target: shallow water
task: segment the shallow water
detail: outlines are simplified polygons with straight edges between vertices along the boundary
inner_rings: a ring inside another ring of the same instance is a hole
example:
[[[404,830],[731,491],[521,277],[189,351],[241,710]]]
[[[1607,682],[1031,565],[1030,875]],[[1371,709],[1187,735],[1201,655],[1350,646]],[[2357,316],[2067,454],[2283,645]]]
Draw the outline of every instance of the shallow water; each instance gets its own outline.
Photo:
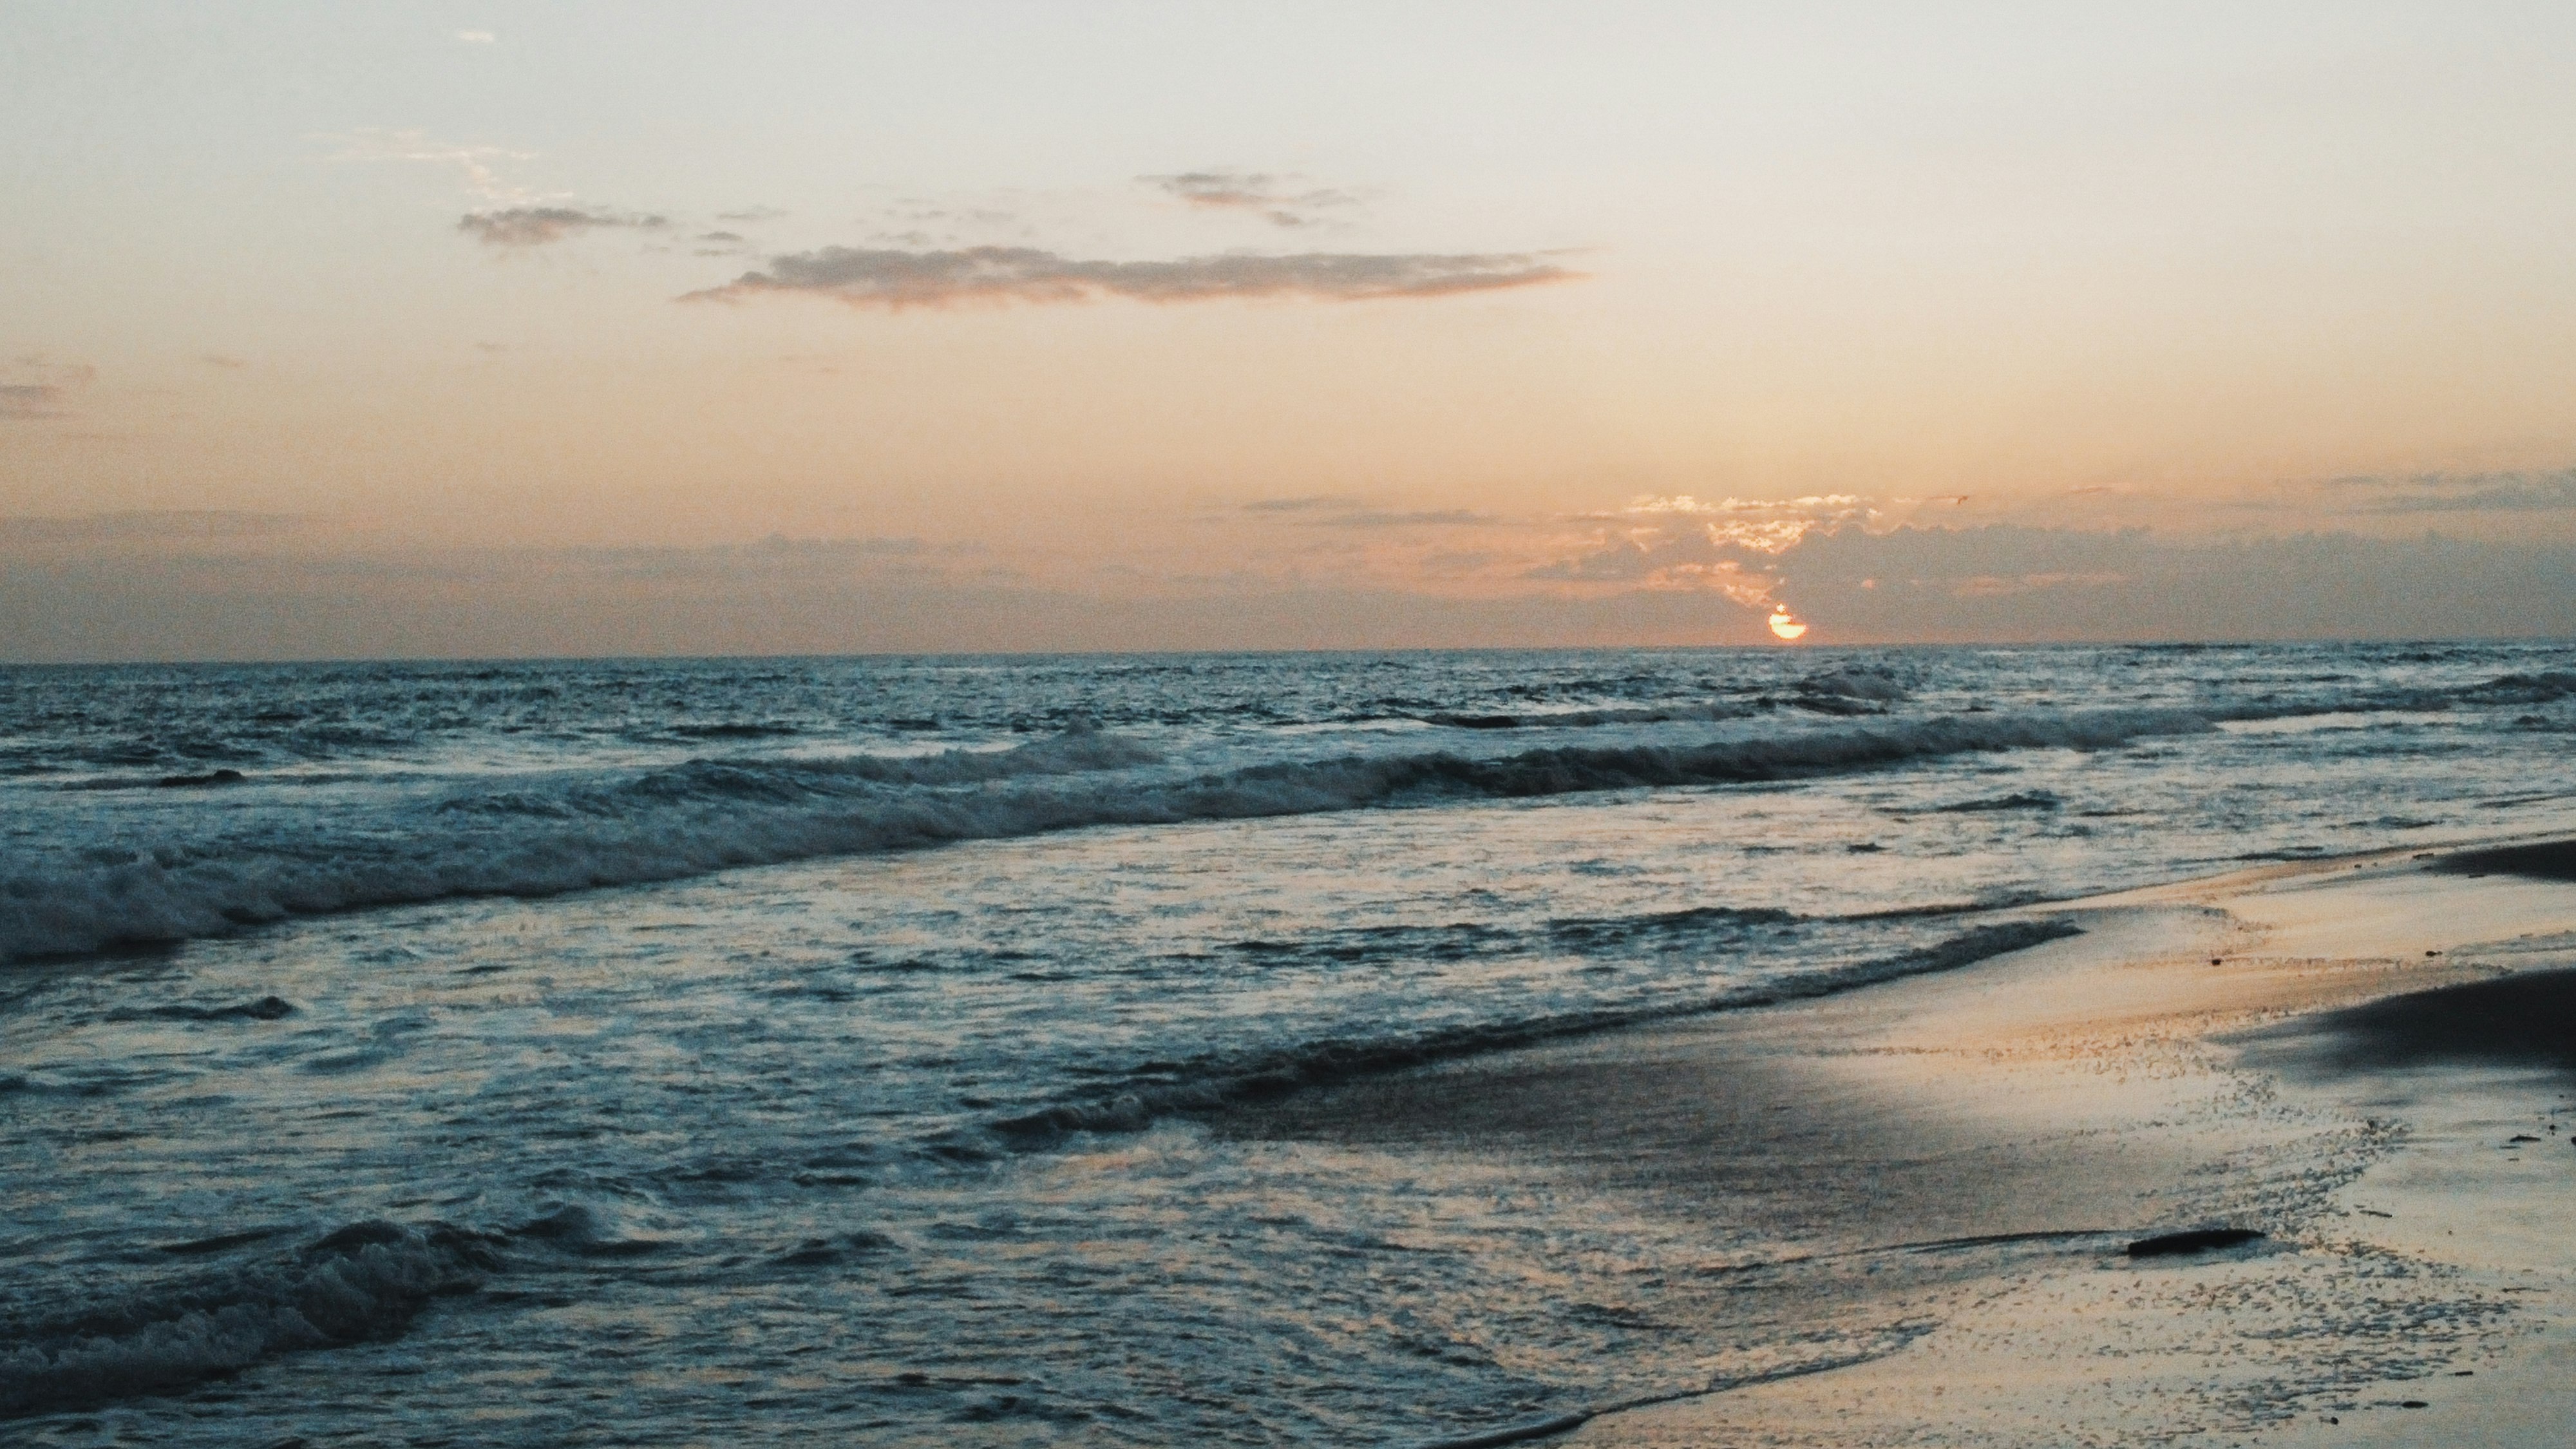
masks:
[[[2576,824],[2561,760],[2576,719],[2576,647],[2441,645],[750,661],[0,671],[0,1410],[32,1442],[755,1442],[1380,1442],[1463,1433],[1580,1402],[1867,1350],[1894,1330],[1882,1319],[1772,1329],[1675,1268],[1761,1255],[1761,1225],[1676,1222],[1525,1164],[1212,1135],[1208,1113],[1354,1073],[1950,965],[2034,938],[1991,911],[2261,860]]]

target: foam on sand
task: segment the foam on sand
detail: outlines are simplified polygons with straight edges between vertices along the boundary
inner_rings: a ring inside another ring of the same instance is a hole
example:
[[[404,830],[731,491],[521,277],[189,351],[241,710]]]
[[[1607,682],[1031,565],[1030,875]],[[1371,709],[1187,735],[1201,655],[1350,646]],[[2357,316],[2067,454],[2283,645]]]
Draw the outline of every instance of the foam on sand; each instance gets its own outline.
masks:
[[[2565,1142],[2568,1055],[2546,1043],[2547,1019],[2576,996],[2576,891],[2535,879],[2478,881],[2395,855],[2378,861],[2277,868],[2100,901],[2095,912],[2165,920],[2168,935],[2101,929],[2082,941],[1957,977],[1905,983],[1833,1004],[1848,1028],[1874,1010],[1879,1042],[1835,1067],[1906,1095],[1933,1093],[2016,1144],[2004,1164],[2085,1172],[2093,1193],[2172,1195],[2169,1242],[2216,1250],[2146,1256],[2121,1269],[2091,1254],[2022,1264],[1904,1352],[1833,1373],[1594,1420],[1578,1443],[1909,1443],[1962,1434],[1993,1446],[2247,1438],[2290,1444],[2545,1443],[2576,1409],[2563,1368],[2576,1354],[2576,1277],[2564,1252],[2576,1158]],[[2084,1141],[2107,1130],[2122,1150],[2085,1155]]]

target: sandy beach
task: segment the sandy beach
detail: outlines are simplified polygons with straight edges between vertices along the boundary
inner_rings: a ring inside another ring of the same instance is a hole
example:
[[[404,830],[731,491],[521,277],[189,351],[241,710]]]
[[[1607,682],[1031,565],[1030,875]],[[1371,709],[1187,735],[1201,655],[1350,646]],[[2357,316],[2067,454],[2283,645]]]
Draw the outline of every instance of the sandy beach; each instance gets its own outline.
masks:
[[[1249,1130],[1425,1151],[1496,1152],[1735,1236],[1735,1253],[1675,1270],[1707,1282],[1692,1331],[1711,1336],[1710,1384],[1654,1403],[1596,1404],[1472,1443],[1559,1436],[1587,1445],[2527,1444],[2557,1442],[2576,1407],[2576,1256],[2567,1253],[2576,1112],[2566,1065],[2576,911],[2563,850],[2485,856],[2415,852],[2278,866],[2045,908],[2083,933],[1952,972],[1352,1084],[1265,1111]],[[2235,1247],[2134,1258],[2129,1245],[2155,1234],[2211,1226],[2262,1234]],[[1769,1362],[1726,1355],[1730,1328],[1774,1344]],[[1777,1344],[1817,1343],[1807,1360]]]

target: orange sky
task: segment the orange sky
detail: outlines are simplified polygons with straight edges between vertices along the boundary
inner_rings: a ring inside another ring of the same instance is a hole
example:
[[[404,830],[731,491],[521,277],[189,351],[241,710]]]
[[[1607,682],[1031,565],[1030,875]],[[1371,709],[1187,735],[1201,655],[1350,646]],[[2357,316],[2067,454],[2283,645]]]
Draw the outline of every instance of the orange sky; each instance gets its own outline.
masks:
[[[1751,640],[1779,602],[1836,638],[2059,637],[2070,618],[2156,638],[2311,619],[2291,632],[2569,633],[2559,596],[2462,586],[2489,614],[2329,607],[2336,585],[2258,562],[2320,534],[2383,550],[2387,567],[2547,578],[2528,552],[2576,545],[2576,101],[2576,12],[2539,5],[2007,6],[1487,6],[768,7],[729,19],[685,7],[33,5],[0,19],[0,470],[0,657]],[[2226,617],[2166,591],[2229,548],[2295,591]],[[1898,610],[1862,555],[1922,570]],[[2142,527],[2153,552],[2103,562],[2104,538]]]

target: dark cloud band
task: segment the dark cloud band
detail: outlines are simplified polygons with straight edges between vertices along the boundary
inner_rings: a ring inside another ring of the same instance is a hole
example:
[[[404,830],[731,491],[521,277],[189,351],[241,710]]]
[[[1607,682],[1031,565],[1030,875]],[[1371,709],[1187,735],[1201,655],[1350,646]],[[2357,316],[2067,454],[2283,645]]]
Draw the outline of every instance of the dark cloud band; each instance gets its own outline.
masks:
[[[2332,479],[2326,487],[2340,491],[2351,490],[2360,493],[2359,511],[2387,513],[2536,512],[2576,510],[2576,468],[2547,473],[2429,474],[2400,477],[2372,477]]]
[[[53,361],[41,355],[24,355],[0,362],[0,420],[52,419],[68,416],[72,394],[94,382],[97,369],[86,363]]]
[[[64,415],[61,405],[66,389],[56,384],[29,383],[25,384],[0,384],[0,419],[26,419],[58,417]]]
[[[1275,296],[1344,300],[1437,296],[1521,287],[1572,279],[1581,275],[1528,254],[1388,255],[1311,253],[1281,256],[1230,255],[1138,262],[1080,260],[1033,248],[999,247],[918,251],[830,248],[773,258],[767,270],[746,272],[729,284],[689,294],[683,300],[732,299],[777,292],[823,295],[852,305],[898,309],[972,302],[1077,303],[1109,296],[1164,303]]]

